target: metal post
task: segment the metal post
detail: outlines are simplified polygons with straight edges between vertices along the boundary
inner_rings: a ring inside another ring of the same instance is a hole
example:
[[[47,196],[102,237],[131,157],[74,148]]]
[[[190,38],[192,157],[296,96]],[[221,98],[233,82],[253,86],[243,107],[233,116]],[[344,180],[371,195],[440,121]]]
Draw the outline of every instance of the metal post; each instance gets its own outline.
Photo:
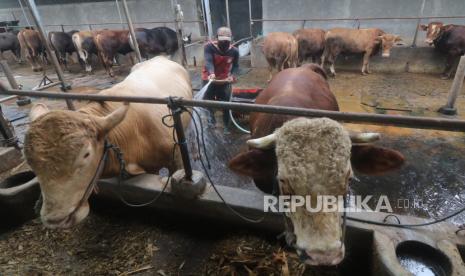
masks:
[[[138,43],[136,38],[135,33],[130,15],[129,14],[129,13],[126,0],[122,0],[123,5],[123,9],[125,14],[129,29],[134,47],[135,48],[136,56],[140,63],[142,60],[142,59]]]
[[[20,89],[20,87],[17,83],[10,68],[9,68],[8,64],[6,60],[1,60],[0,62],[0,66],[1,66],[4,73],[7,78],[11,88],[14,89]],[[27,97],[22,96],[18,96],[17,105],[19,106],[23,106],[31,103],[31,100]]]
[[[119,5],[118,0],[115,0],[116,5],[118,13],[120,20],[121,25],[124,30],[124,26],[122,18],[121,11]]]
[[[183,18],[183,13],[181,7],[177,2],[177,0],[172,0],[172,2],[171,2],[174,7],[175,19],[175,28],[176,28],[178,44],[181,50],[181,62],[184,67],[186,67],[187,63],[186,51],[185,50],[183,38],[182,24]]]
[[[208,29],[206,17],[206,13],[204,4],[204,0],[199,1],[201,2],[201,7],[203,28],[203,33],[201,34],[202,36],[206,34],[207,32],[208,34]]]
[[[18,148],[18,141],[15,135],[11,125],[8,120],[4,117],[4,115],[0,105],[0,134],[2,135],[6,142],[4,145],[0,143],[0,146],[4,146],[8,147],[13,146],[17,148]]]
[[[415,31],[414,36],[411,47],[413,47],[413,48],[417,46],[417,39],[420,27],[421,22],[421,18],[418,18],[417,23],[417,25]],[[425,4],[425,0],[423,0],[421,6],[419,14],[419,17],[422,17],[424,12]]]
[[[24,16],[28,26],[32,26],[31,25],[29,21],[27,16],[26,15],[26,11],[25,13],[24,7],[22,3],[22,0],[18,0],[20,6],[22,11],[23,15]]]
[[[461,56],[451,88],[449,92],[449,94],[447,104],[439,109],[438,112],[448,115],[453,115],[457,114],[457,111],[455,107],[455,103],[458,96],[462,88],[465,75],[465,55]]]
[[[204,3],[206,13],[206,17],[208,29],[208,35],[209,39],[213,39],[213,31],[211,15],[210,4],[209,0],[204,0],[205,5]]]
[[[41,22],[37,7],[34,0],[28,0],[27,3],[39,32],[40,37],[44,46],[45,46],[47,53],[50,57],[52,59],[52,63],[54,67],[57,74],[58,78],[61,83],[61,87],[62,91],[66,91],[70,89],[70,86],[65,83],[64,75],[62,70],[58,62],[57,57],[55,53],[49,45],[48,40]],[[75,110],[74,105],[70,99],[66,101],[69,110]]]
[[[254,24],[252,20],[252,9],[251,0],[248,0],[249,14],[249,23],[250,37],[254,38],[253,37],[253,24]]]
[[[62,32],[65,32],[64,26],[65,25],[61,24],[61,28]]]
[[[190,162],[189,153],[186,140],[181,118],[182,110],[181,108],[174,104],[169,104],[169,106],[173,115],[173,120],[177,138],[177,142],[179,146],[181,153],[185,174],[185,178],[188,180],[192,180],[192,167]]]
[[[230,29],[231,28],[230,21],[229,5],[229,0],[225,0],[226,12],[227,21],[227,25]]]

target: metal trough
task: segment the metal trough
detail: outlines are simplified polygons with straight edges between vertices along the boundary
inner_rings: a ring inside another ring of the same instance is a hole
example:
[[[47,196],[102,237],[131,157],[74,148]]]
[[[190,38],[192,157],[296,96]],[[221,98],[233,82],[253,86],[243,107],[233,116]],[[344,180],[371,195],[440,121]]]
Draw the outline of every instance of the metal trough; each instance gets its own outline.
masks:
[[[352,257],[343,262],[350,262],[357,258],[363,258],[362,262],[370,266],[371,275],[413,275],[405,267],[419,267],[423,266],[431,271],[435,275],[465,275],[465,237],[457,226],[444,222],[429,226],[409,229],[374,225],[349,220],[352,218],[383,222],[387,214],[378,212],[369,212],[357,213],[348,213],[348,219],[346,245]],[[284,230],[282,216],[278,213],[267,213],[262,222],[255,224],[248,223],[238,217],[227,208],[218,196],[211,185],[207,184],[206,192],[197,199],[182,198],[173,194],[169,185],[157,201],[147,206],[158,211],[176,213],[181,215],[194,216],[266,230],[268,232],[280,233]],[[99,197],[107,198],[119,201],[121,196],[127,201],[133,203],[142,203],[160,195],[167,179],[157,175],[145,174],[127,180],[118,185],[117,179],[103,179],[98,182]],[[39,193],[39,186],[36,178],[26,181],[34,175],[20,176],[16,175],[0,185],[0,206],[8,205],[8,214],[2,214],[2,219],[6,216],[17,216],[17,212],[33,214],[32,209]],[[263,193],[257,190],[244,190],[237,188],[216,185],[217,189],[228,203],[239,212],[251,218],[259,218],[263,216]],[[413,224],[426,222],[426,220],[414,217],[397,215],[403,224]],[[15,185],[22,180],[26,183]],[[10,183],[11,187],[4,183]]]

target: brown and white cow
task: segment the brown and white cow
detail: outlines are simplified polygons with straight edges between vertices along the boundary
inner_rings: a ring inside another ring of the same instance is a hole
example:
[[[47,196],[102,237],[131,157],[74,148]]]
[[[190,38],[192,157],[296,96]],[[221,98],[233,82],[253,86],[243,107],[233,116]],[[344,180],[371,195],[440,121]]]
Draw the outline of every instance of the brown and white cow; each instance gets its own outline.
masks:
[[[271,193],[277,178],[281,194],[288,195],[311,196],[324,195],[339,196],[347,193],[349,179],[352,173],[352,168],[362,173],[376,175],[399,168],[404,163],[404,158],[399,152],[371,145],[362,145],[370,135],[350,135],[338,122],[325,118],[316,119],[298,118],[292,116],[261,113],[250,113],[250,123],[253,139],[248,141],[249,149],[235,156],[229,163],[229,167],[237,173],[252,177],[257,187],[267,193]],[[284,70],[278,73],[256,99],[256,104],[262,104],[338,111],[339,107],[335,97],[330,90],[324,71],[318,64],[304,64],[303,66]],[[304,207],[297,207],[296,212],[287,214],[291,221],[296,240],[295,246],[299,255],[308,265],[337,265],[344,257],[344,245],[342,241],[341,216],[336,212],[307,212]],[[355,139],[357,144],[351,144],[351,138]]]
[[[67,63],[67,55],[71,56],[75,51],[76,53],[76,48],[72,40],[72,35],[78,32],[77,30],[73,30],[68,32],[49,32],[48,35],[50,45],[54,51],[60,64],[64,65],[65,69],[68,70]]]
[[[133,52],[129,38],[129,30],[101,30],[93,32],[93,40],[97,49],[98,54],[102,63],[106,70],[109,75],[113,77],[114,73],[112,67],[113,61],[117,54],[121,54],[125,55],[129,53]],[[135,57],[131,56],[131,61],[134,65],[134,58]],[[136,33],[140,29],[135,29]]]
[[[85,66],[85,71],[89,73],[92,71],[91,60],[92,55],[97,55],[97,49],[93,40],[93,31],[80,31],[72,35],[72,40],[77,52],[78,52],[79,60],[82,66]]]
[[[296,38],[292,34],[281,32],[272,32],[267,35],[264,40],[262,50],[269,65],[270,76],[269,80],[271,80],[274,70],[281,71],[287,68],[296,67],[298,62],[298,44]]]
[[[41,58],[45,59],[45,48],[40,38],[39,32],[35,30],[27,29],[23,29],[19,31],[17,36],[21,47],[21,52],[25,55],[26,59],[30,64],[34,72],[43,71]]]
[[[84,219],[89,211],[88,201],[80,203],[102,157],[105,138],[123,151],[127,170],[132,176],[146,172],[155,173],[164,167],[174,171],[182,166],[180,153],[176,149],[175,160],[172,159],[173,142],[172,130],[162,123],[162,116],[169,114],[168,106],[136,103],[130,105],[112,102],[91,102],[77,111],[58,110],[50,111],[42,103],[32,108],[30,115],[32,123],[25,137],[24,148],[26,160],[37,176],[40,183],[43,202],[40,214],[44,225],[51,228],[65,228],[75,225]],[[102,91],[98,95],[154,97],[164,97],[173,96],[192,99],[191,81],[188,72],[180,65],[162,56],[135,65],[126,79],[110,88]],[[109,158],[104,167],[102,177],[114,177],[120,173],[119,164],[114,154],[110,152]],[[189,115],[185,112],[182,118],[184,125],[188,125]]]
[[[298,44],[299,64],[302,64],[306,62],[312,62],[320,64],[321,60],[321,56],[323,52],[325,44],[325,34],[326,32],[322,29],[313,29],[309,28],[307,29],[301,29],[297,30],[292,34],[296,37]]]
[[[330,63],[330,71],[332,76],[335,76],[334,64],[339,54],[363,54],[363,63],[361,71],[363,75],[370,73],[369,66],[369,60],[370,56],[375,55],[381,48],[382,52],[382,57],[386,58],[390,56],[390,49],[396,44],[401,45],[401,39],[399,36],[385,33],[383,30],[375,28],[363,29],[335,28],[327,31],[325,38],[325,49],[322,57],[322,61],[321,65],[324,66],[326,60]]]
[[[420,25],[420,27],[423,31],[427,31],[425,42],[429,44],[434,46],[437,50],[447,55],[445,69],[441,77],[443,79],[450,79],[453,69],[454,60],[458,57],[465,54],[465,26],[461,25],[445,25],[441,22],[431,22],[427,25]]]

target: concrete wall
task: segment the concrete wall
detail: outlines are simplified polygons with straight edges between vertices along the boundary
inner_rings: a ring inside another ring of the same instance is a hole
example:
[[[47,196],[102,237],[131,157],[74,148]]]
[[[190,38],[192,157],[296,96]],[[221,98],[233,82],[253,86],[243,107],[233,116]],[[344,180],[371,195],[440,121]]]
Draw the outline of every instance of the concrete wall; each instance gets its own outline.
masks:
[[[263,19],[283,19],[338,18],[377,17],[405,17],[420,16],[420,12],[423,0],[291,0],[287,1],[275,0],[263,0]],[[360,21],[360,22],[360,28],[378,27],[383,29],[388,32],[401,35],[406,43],[411,43],[415,32],[417,20],[384,20]],[[442,16],[465,15],[465,0],[425,0],[423,16]],[[292,32],[297,29],[302,27],[302,21],[298,22],[264,22],[263,27],[263,34],[276,31]],[[335,27],[342,27],[357,28],[358,23],[352,19],[351,21],[331,21],[307,22],[304,27],[311,28],[320,28],[327,29]],[[443,19],[445,23],[465,24],[465,19]],[[424,40],[425,32],[419,32],[419,42]],[[423,20],[425,23],[429,20]]]
[[[39,5],[38,8],[44,25],[54,25],[69,24],[73,26],[66,26],[64,30],[69,30],[76,29],[80,30],[89,29],[89,23],[101,23],[114,22],[119,24],[109,24],[92,26],[93,29],[112,28],[121,28],[120,19],[116,6],[115,1],[87,2],[83,2],[75,1],[78,3],[64,3]],[[128,6],[133,22],[166,21],[174,21],[174,12],[171,4],[171,0],[127,0]],[[18,4],[14,6],[10,3],[9,7],[0,5],[0,21],[16,19],[20,20],[20,25],[28,25]],[[197,0],[178,0],[182,7],[185,20],[195,20],[199,19],[198,12]],[[184,32],[188,34],[192,32],[193,39],[198,38],[201,34],[201,24],[197,23],[184,23]],[[165,25],[174,29],[174,23],[164,24],[157,24],[135,24],[135,27],[152,27]],[[47,31],[56,30],[61,30],[61,27],[47,27]],[[124,23],[125,21],[124,12],[121,9],[121,13]],[[122,9],[122,4],[119,0],[120,8]],[[30,23],[33,23],[29,16]],[[123,27],[127,28],[127,24]]]

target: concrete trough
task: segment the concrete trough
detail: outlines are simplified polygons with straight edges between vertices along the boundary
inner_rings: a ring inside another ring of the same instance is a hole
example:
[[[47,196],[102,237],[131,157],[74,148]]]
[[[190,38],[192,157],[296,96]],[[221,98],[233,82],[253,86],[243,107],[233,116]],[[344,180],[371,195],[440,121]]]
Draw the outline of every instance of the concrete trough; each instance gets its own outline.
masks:
[[[411,268],[412,261],[416,268],[428,269],[436,275],[465,275],[465,237],[457,226],[444,222],[429,226],[410,229],[374,225],[350,220],[355,218],[381,222],[386,218],[387,213],[371,212],[350,212],[348,216],[346,246],[351,256],[342,262],[342,266],[354,261],[367,264],[372,275],[412,275],[405,267]],[[284,230],[282,214],[276,213],[263,213],[263,193],[257,190],[252,191],[218,185],[215,187],[233,209],[250,218],[258,219],[264,217],[260,223],[254,223],[246,222],[228,209],[209,183],[203,195],[196,199],[183,198],[173,194],[169,183],[163,195],[161,193],[167,180],[157,175],[145,174],[118,183],[118,179],[103,179],[98,182],[98,197],[119,201],[123,198],[130,203],[137,204],[147,202],[156,197],[160,196],[158,200],[147,206],[159,212],[176,214],[190,217],[194,216],[217,221],[249,227],[258,228],[268,232],[280,233]],[[39,186],[36,178],[30,179],[34,175],[30,173],[26,177],[17,175],[6,184],[0,185],[0,205],[8,211],[7,216],[17,216],[18,212],[31,211],[39,192]],[[398,215],[400,222],[404,224],[424,223],[424,219],[414,217]],[[5,214],[1,214],[1,219],[5,220]]]
[[[403,72],[420,73],[429,73],[438,74],[443,72],[445,65],[446,58],[445,55],[437,51],[432,47],[418,47],[414,48],[410,47],[393,47],[389,58],[382,58],[380,53],[377,55],[370,58],[370,68],[372,72],[383,73],[399,73]],[[357,71],[361,71],[362,63],[362,55],[351,55],[349,56],[339,55],[336,61],[336,73],[340,70]],[[267,62],[262,52],[262,39],[257,39],[252,43],[251,54],[251,63],[252,67],[267,68],[268,66]]]

